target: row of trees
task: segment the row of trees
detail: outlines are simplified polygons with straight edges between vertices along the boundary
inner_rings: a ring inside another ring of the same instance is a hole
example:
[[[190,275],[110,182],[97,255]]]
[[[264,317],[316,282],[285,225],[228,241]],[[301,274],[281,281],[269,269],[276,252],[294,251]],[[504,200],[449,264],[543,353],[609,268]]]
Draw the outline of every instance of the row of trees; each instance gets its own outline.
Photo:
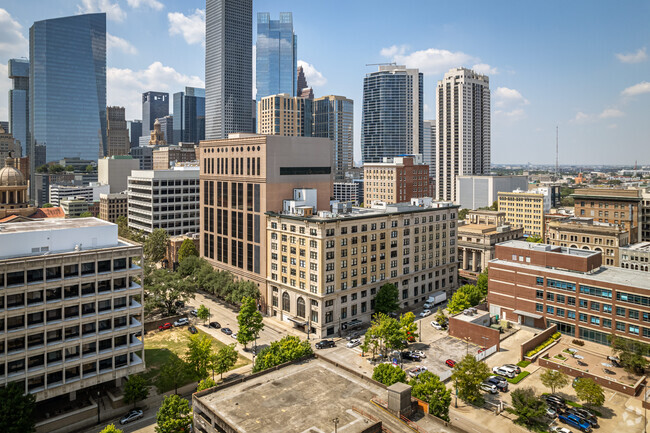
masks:
[[[278,341],[272,342],[269,346],[264,348],[257,354],[253,368],[253,373],[258,372],[313,354],[313,351],[309,342],[305,340],[301,340],[297,337],[293,336],[286,336]]]
[[[68,172],[75,172],[74,167],[70,165],[66,166],[63,166],[59,164],[53,164],[49,165],[45,164],[36,169],[36,173],[45,173],[54,174]],[[95,169],[92,165],[88,165],[84,168],[87,173],[91,173],[95,171]]]
[[[409,312],[396,319],[382,313],[376,313],[373,317],[370,328],[366,331],[362,345],[360,346],[363,353],[368,352],[372,352],[374,357],[379,351],[385,358],[390,350],[400,350],[405,348],[408,342],[413,340],[418,337],[418,327],[413,313]]]

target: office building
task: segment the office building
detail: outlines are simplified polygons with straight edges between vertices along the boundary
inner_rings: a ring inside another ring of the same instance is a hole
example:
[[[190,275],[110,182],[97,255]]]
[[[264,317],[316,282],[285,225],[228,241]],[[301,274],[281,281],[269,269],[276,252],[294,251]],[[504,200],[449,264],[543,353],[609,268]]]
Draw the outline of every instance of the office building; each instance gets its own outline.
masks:
[[[298,97],[293,97],[288,94],[277,94],[261,98],[257,106],[258,111],[257,120],[257,134],[270,135],[295,136],[308,137],[312,136],[313,113],[312,100]]]
[[[320,338],[341,334],[343,330],[358,323],[369,324],[375,307],[375,295],[381,286],[388,283],[395,284],[399,290],[400,309],[413,308],[424,302],[433,291],[445,290],[449,295],[457,286],[456,272],[457,268],[456,225],[457,207],[449,203],[435,203],[430,199],[414,200],[410,203],[385,204],[369,208],[353,208],[347,204],[336,203],[323,212],[317,210],[314,190],[297,189],[283,207],[282,212],[267,212],[267,295],[265,299],[269,316],[279,320],[293,322],[295,326]]]
[[[454,68],[445,74],[443,80],[439,81],[436,92],[436,142],[435,147],[436,169],[436,199],[441,200],[450,200],[458,203],[457,176],[470,175],[486,175],[490,173],[491,166],[490,133],[491,129],[490,112],[490,100],[489,77],[464,68]]]
[[[423,123],[423,74],[416,69],[408,69],[404,66],[382,65],[377,72],[368,73],[364,79],[363,94],[363,106],[361,128],[361,150],[364,164],[382,162],[384,157],[394,157],[406,154],[421,154],[424,130]]]
[[[99,209],[99,218],[112,223],[116,223],[118,217],[122,216],[127,217],[128,213],[128,195],[125,193],[112,193],[108,194],[100,194]]]
[[[179,251],[184,241],[190,239],[198,252],[200,249],[200,237],[199,233],[187,233],[185,234],[176,236],[172,236],[168,239],[166,251],[166,256],[163,262],[168,269],[176,270],[179,264]]]
[[[93,218],[76,219],[51,219],[3,224],[0,233],[0,284],[6,297],[4,317],[6,351],[0,359],[1,371],[0,384],[18,383],[39,402],[61,396],[60,407],[82,397],[74,391],[91,389],[94,396],[102,384],[121,385],[121,379],[145,371],[142,337],[135,337],[143,334],[143,287],[135,282],[143,280],[142,268],[134,263],[142,261],[142,247],[118,239],[116,225]],[[58,417],[50,417],[37,408],[34,415],[41,431],[53,431],[40,423],[54,422]]]
[[[468,212],[465,221],[459,221],[458,230],[458,248],[459,276],[471,279],[476,279],[480,273],[488,267],[488,262],[495,258],[495,245],[502,242],[523,238],[523,228],[515,228],[507,224],[505,212],[497,211],[482,210]]]
[[[227,270],[237,277],[256,282],[264,298],[266,283],[266,254],[265,213],[271,211],[279,212],[282,208],[284,199],[293,195],[293,189],[301,186],[318,189],[318,206],[328,209],[331,193],[331,144],[329,140],[320,138],[269,136],[246,134],[236,134],[229,139],[200,142],[201,181],[201,256],[218,269]]]
[[[132,171],[135,170],[141,169],[139,160],[135,159],[131,156],[126,155],[124,156],[115,156],[104,158],[98,160],[98,182],[101,184],[110,186],[110,193],[120,193],[127,190],[127,177],[130,176]]]
[[[198,167],[175,167],[170,170],[135,170],[128,178],[128,224],[130,228],[150,233],[155,229],[161,228],[167,231],[169,235],[179,235],[189,232],[199,232],[199,172]]]
[[[647,272],[650,271],[650,242],[642,242],[639,243],[619,248],[619,252],[620,260],[619,258],[620,267],[628,269],[643,271]]]
[[[200,141],[205,140],[205,89],[190,87],[185,87],[184,92],[178,92],[173,95],[173,110],[174,115],[173,120],[173,144],[184,143],[193,143],[198,145]]]
[[[371,207],[375,202],[392,203],[400,203],[409,201],[413,198],[429,197],[429,167],[423,164],[421,155],[415,156],[403,156],[392,158],[386,158],[380,163],[364,163],[364,198],[363,202],[365,207]]]
[[[83,197],[69,197],[61,200],[59,204],[65,215],[65,218],[78,218],[89,211],[89,202]]]
[[[174,137],[173,128],[173,116],[169,115],[156,119],[160,125],[161,130],[163,135],[163,138],[167,144],[179,144],[173,142]],[[155,125],[154,128],[155,130]]]
[[[142,135],[142,120],[133,120],[127,122],[127,128],[129,131],[129,139],[131,148],[139,146],[139,140]]]
[[[13,135],[8,132],[0,125],[0,168],[4,167],[5,162],[6,158],[20,158],[22,153],[21,149],[20,142],[13,137]]]
[[[435,156],[436,152],[435,145],[435,141],[436,133],[435,135],[436,121],[434,120],[425,120],[423,123],[423,142],[422,147],[423,163],[429,166],[429,177],[435,180]]]
[[[97,160],[98,156],[103,156],[107,153],[106,126],[106,14],[98,13],[36,21],[30,29],[30,56],[29,98],[30,158],[34,153],[33,145],[40,144],[45,145],[46,161],[56,161],[68,157]],[[33,164],[30,172],[35,173]]]
[[[29,147],[30,142],[29,119],[29,87],[30,65],[29,61],[25,59],[10,59],[8,63],[8,76],[12,81],[11,89],[9,91],[9,105],[8,109],[9,115],[9,127],[7,132],[11,133],[16,140],[18,140],[25,153]],[[24,155],[14,155],[19,157]]]
[[[153,170],[166,170],[178,163],[197,161],[197,151],[193,143],[183,143],[182,146],[169,146],[161,147],[153,150]]]
[[[635,189],[586,188],[577,190],[570,196],[574,198],[575,216],[593,218],[597,221],[607,223],[619,225],[624,229],[629,230],[630,236],[629,242],[633,244],[639,242],[642,238],[642,205],[643,199],[642,190]]]
[[[364,199],[364,180],[355,180],[357,181],[339,182],[333,182],[333,199],[342,202],[351,202],[355,206],[361,206]]]
[[[154,130],[154,124],[156,120],[165,116],[169,115],[169,94],[164,92],[149,91],[142,94],[142,130],[141,137],[149,137],[152,130]]]
[[[556,323],[558,331],[569,336],[608,345],[608,337],[612,335],[647,342],[650,337],[650,328],[647,324],[650,317],[650,300],[646,294],[650,285],[650,276],[647,272],[603,266],[601,252],[532,243],[521,241],[510,241],[496,246],[496,258],[489,263],[488,302],[490,314],[499,316],[500,320],[507,320],[542,329]]]
[[[509,192],[519,189],[524,191],[528,189],[528,178],[524,175],[487,175],[473,176],[475,175],[463,176],[456,176],[457,203],[463,209],[477,209],[492,206],[494,202],[498,201],[498,192]]]
[[[251,132],[255,129],[252,119],[254,117],[252,83],[252,43],[253,13],[252,0],[206,0],[206,54],[205,58],[206,70],[205,74],[206,90],[206,140],[225,139],[230,133]]]
[[[297,37],[293,31],[293,20],[291,12],[281,12],[278,20],[271,20],[269,12],[258,12],[257,19],[256,64],[256,99],[258,103],[265,97],[280,94],[286,94],[292,97],[296,97],[297,85]]]
[[[305,76],[304,71],[302,66],[298,66],[297,71],[297,91],[296,96],[302,97],[310,99],[314,99],[313,88],[309,87]]]
[[[107,135],[108,149],[107,156],[128,155],[130,151],[130,140],[125,117],[125,107],[107,107],[106,111],[107,117]]]
[[[343,180],[347,177],[348,173],[354,166],[353,154],[354,150],[353,119],[354,113],[354,105],[352,100],[342,96],[330,95],[315,99],[313,102],[313,124],[312,135],[315,137],[329,138],[333,144],[332,164],[334,172],[334,180]]]
[[[86,186],[49,185],[49,202],[55,206],[59,206],[62,200],[72,198],[82,198],[89,203],[100,200],[100,194],[106,194],[110,193],[110,189],[109,185],[105,184],[92,183]]]
[[[523,227],[525,236],[538,236],[543,239],[545,234],[545,220],[544,215],[550,211],[550,196],[543,191],[537,190],[524,191],[522,190],[515,190],[511,192],[498,192],[498,209],[506,213],[506,222],[516,228]]]
[[[158,148],[161,146],[150,146],[148,145],[135,147],[131,149],[131,156],[139,161],[139,170],[153,170],[153,150]]]
[[[165,134],[162,130],[162,126],[160,122],[160,119],[156,119],[154,123],[153,130],[151,129],[148,144],[150,146],[157,146],[166,145],[167,143],[165,139]]]

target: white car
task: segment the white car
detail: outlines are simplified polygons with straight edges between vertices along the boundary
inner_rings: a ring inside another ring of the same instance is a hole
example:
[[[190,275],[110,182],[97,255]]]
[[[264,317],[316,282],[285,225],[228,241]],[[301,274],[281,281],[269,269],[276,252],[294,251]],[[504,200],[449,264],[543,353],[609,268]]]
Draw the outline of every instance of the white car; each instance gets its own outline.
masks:
[[[494,394],[498,393],[498,390],[496,386],[489,383],[484,383],[481,383],[480,388],[484,391]]]
[[[513,371],[509,369],[505,369],[501,367],[496,367],[496,366],[492,368],[493,373],[494,373],[498,375],[503,376],[510,378],[514,378],[515,376],[514,371]]]
[[[409,376],[414,378],[418,376],[422,373],[428,370],[425,366],[418,366],[408,370],[408,374]]]
[[[435,305],[433,304],[428,302],[423,305],[424,310],[425,309],[430,309]]]
[[[413,350],[412,353],[418,356],[423,359],[426,358],[426,354],[423,351],[419,350]]]
[[[435,328],[434,329],[438,330],[442,330],[443,329],[441,325],[436,321],[438,320],[434,320],[432,321],[431,322],[431,326]]]
[[[569,429],[564,427],[554,426],[555,427],[551,427],[550,431],[554,433],[572,433]]]
[[[237,339],[237,333],[232,333],[231,336],[233,339]]]
[[[129,412],[124,416],[120,419],[120,425],[124,425],[130,422],[134,421],[143,417],[143,411],[139,409],[134,409]]]
[[[173,326],[176,327],[182,326],[189,325],[189,319],[187,318],[181,318],[179,319],[173,323]]]
[[[432,314],[431,310],[426,309],[420,313],[420,317],[424,318],[425,317],[430,316]]]
[[[358,339],[351,339],[346,345],[346,347],[351,348],[353,348],[360,345],[361,343],[362,342]]]

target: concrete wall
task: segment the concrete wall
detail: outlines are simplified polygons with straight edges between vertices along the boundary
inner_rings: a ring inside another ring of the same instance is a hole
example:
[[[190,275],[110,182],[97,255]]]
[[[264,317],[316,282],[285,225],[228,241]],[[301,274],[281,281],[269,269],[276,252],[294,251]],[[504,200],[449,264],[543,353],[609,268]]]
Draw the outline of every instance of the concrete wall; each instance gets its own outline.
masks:
[[[529,351],[534,349],[545,341],[549,339],[553,334],[557,332],[557,325],[553,324],[548,328],[530,339],[524,342],[520,347],[520,360],[524,360],[525,354]]]
[[[466,339],[473,343],[482,347],[488,347],[497,346],[497,351],[500,351],[500,333],[498,330],[477,324],[464,321],[455,317],[449,317],[449,335],[453,337],[465,340]]]

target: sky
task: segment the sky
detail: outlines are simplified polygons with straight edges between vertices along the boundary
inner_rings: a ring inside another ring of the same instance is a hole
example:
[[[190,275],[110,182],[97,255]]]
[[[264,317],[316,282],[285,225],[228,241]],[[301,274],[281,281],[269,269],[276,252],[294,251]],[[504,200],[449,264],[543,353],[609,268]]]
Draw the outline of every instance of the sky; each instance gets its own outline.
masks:
[[[411,0],[399,3],[386,0],[330,0],[321,2],[298,0],[254,0],[254,12],[270,12],[273,20],[282,11],[292,12],[298,41],[298,58],[317,97],[335,93],[355,100],[355,160],[360,160],[360,130],[363,77],[378,67],[365,65],[393,61],[424,72],[425,120],[435,119],[435,87],[446,71],[461,65],[489,75],[492,100],[491,152],[493,164],[516,163],[550,164],[555,162],[556,126],[559,130],[560,164],[650,164],[650,1],[643,0],[607,1],[603,0],[493,1],[442,2],[431,0]],[[205,0],[2,0],[0,7],[0,120],[7,120],[8,59],[28,56],[29,27],[36,21],[82,13],[107,12],[107,104],[125,106],[127,119],[141,119],[141,93],[150,90],[175,93],[187,86],[204,86]]]

